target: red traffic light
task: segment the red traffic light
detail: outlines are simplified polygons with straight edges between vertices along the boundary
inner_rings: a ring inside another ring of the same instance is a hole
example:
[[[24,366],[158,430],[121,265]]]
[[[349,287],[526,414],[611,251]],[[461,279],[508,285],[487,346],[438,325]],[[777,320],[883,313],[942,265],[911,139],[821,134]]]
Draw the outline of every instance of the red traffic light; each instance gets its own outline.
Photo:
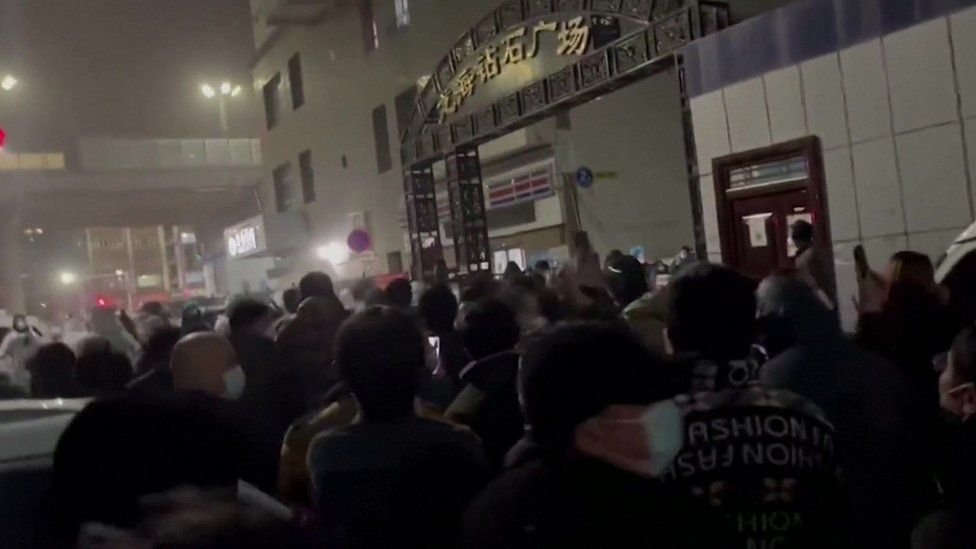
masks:
[[[5,143],[6,135],[5,131],[1,128],[0,129],[0,150],[4,149]]]

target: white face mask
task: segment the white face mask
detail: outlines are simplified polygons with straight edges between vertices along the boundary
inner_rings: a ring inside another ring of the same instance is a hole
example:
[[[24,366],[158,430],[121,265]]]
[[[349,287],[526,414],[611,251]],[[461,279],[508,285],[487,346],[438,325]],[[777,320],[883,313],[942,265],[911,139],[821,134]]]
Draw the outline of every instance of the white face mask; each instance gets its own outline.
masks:
[[[224,391],[223,398],[231,400],[238,400],[242,395],[245,387],[246,377],[240,365],[238,365],[224,372],[223,377],[225,387]]]

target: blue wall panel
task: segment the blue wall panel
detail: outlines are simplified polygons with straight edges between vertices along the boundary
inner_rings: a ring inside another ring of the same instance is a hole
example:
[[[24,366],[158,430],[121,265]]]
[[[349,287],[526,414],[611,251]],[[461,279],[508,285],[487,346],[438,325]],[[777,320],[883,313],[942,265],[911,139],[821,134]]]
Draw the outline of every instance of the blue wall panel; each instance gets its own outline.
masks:
[[[683,49],[689,94],[695,97],[782,67],[793,65],[826,54],[976,5],[976,0],[804,0],[763,14],[691,43]]]

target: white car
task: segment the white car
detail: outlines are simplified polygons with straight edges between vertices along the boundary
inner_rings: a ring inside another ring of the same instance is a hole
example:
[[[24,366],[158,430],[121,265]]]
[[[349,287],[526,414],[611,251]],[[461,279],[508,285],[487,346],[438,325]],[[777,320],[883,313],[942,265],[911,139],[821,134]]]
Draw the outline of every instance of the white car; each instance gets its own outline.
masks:
[[[0,401],[0,475],[11,466],[27,462],[48,460],[49,464],[60,435],[77,413],[83,409],[90,399],[65,399],[37,400],[23,399],[19,400]]]
[[[976,223],[974,223],[954,240],[939,263],[936,272],[936,280],[941,283],[963,259],[976,250]]]
[[[56,536],[52,491],[52,475],[53,455],[60,436],[78,412],[88,403],[90,399],[76,399],[26,400],[0,401],[0,529],[3,547],[12,549],[55,546]]]

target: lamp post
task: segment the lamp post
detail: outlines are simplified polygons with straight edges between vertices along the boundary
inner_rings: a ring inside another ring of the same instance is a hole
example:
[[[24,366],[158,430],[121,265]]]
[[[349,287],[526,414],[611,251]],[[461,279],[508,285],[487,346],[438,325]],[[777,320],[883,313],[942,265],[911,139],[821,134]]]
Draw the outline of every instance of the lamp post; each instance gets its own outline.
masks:
[[[227,114],[227,98],[237,98],[241,94],[243,90],[240,85],[234,85],[228,81],[224,81],[220,85],[215,87],[208,83],[201,84],[201,92],[207,100],[217,99],[218,104],[220,124],[225,138],[229,138],[229,130]]]

